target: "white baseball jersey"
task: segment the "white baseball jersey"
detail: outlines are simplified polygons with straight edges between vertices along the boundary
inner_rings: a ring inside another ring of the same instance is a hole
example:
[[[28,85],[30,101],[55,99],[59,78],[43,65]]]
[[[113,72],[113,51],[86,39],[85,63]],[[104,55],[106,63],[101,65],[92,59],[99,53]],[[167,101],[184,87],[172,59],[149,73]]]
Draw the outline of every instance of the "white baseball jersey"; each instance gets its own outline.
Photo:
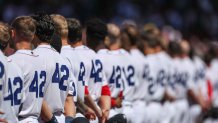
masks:
[[[103,66],[103,70],[105,73],[106,77],[111,93],[111,97],[113,98],[117,98],[122,90],[123,90],[122,80],[124,73],[123,75],[122,68],[122,64],[123,64],[120,58],[120,55],[118,54],[114,54],[110,51],[106,49],[102,49],[98,51],[98,55],[100,59],[102,62]]]
[[[175,94],[175,98],[178,99],[185,99],[187,95],[187,88],[188,90],[187,86],[188,74],[186,73],[184,69],[188,69],[183,67],[185,67],[182,62],[180,58],[177,57],[172,59],[172,65],[173,69],[171,79],[172,83],[171,84],[171,88],[174,92]]]
[[[24,102],[23,103],[22,108],[19,114],[19,120],[21,120],[30,117],[37,119],[40,115],[42,102],[44,94],[44,87],[47,86],[46,79],[47,75],[46,71],[46,67],[43,60],[37,55],[30,50],[19,50],[9,57],[11,59],[17,64],[23,73],[24,77],[23,87],[25,92],[26,97]]]
[[[205,88],[207,85],[205,75],[206,65],[204,63],[199,57],[195,56],[194,55],[193,61],[195,69],[195,73],[194,78],[195,82],[194,80],[196,86],[197,86],[195,90],[196,95],[197,94],[200,92],[198,92],[200,88],[202,94],[208,93],[206,92],[206,88]]]
[[[144,75],[146,73],[147,67],[146,69],[147,65],[145,63],[145,58],[144,54],[143,54],[137,49],[132,49],[131,51],[130,49],[131,58],[132,56],[133,63],[135,70],[136,77],[137,81],[136,80],[135,86],[134,97],[132,97],[136,100],[145,100],[147,89],[146,91],[147,85],[147,84],[145,80]]]
[[[10,89],[10,93],[12,89],[11,85],[10,88],[7,81],[8,79],[7,80],[8,72],[8,64],[6,58],[0,50],[0,111],[6,113],[4,114],[0,114],[0,118],[3,119],[4,119],[10,123],[14,123],[18,122],[18,120],[15,112],[11,105],[11,101],[8,101],[7,99],[9,92],[8,92]],[[6,101],[4,101],[4,99],[6,96]]]
[[[216,70],[217,67],[212,64],[211,66],[206,69],[206,79],[210,81],[213,87],[212,98],[212,103],[214,106],[218,106],[218,83],[217,68]],[[214,60],[213,62],[215,62]]]
[[[146,99],[148,101],[161,101],[163,98],[164,93],[165,89],[163,86],[164,85],[163,81],[164,77],[162,74],[163,74],[163,69],[159,66],[161,66],[161,64],[157,55],[158,54],[151,54],[146,56],[146,60],[147,68],[145,76],[146,81],[148,84],[147,94]]]
[[[133,64],[133,60],[131,56],[127,51],[123,49],[118,49],[120,50],[116,50],[112,51],[112,53],[117,54],[121,55],[120,56],[121,61],[122,59],[121,63],[122,61],[122,69],[124,76],[123,81],[122,79],[123,83],[123,91],[124,101],[131,102],[135,99],[133,98],[134,94],[134,91],[136,82],[136,78],[135,69]]]
[[[195,84],[194,86],[195,80],[195,67],[193,61],[188,57],[183,58],[181,59],[183,71],[185,74],[185,75],[187,78],[184,84],[185,84],[188,89],[192,89],[192,90],[196,88]]]
[[[68,94],[75,96],[76,96],[76,85],[72,70],[68,61],[68,60],[63,57],[53,48],[49,45],[40,45],[33,51],[38,54],[39,54],[41,58],[46,62],[43,64],[47,66],[48,73],[47,74],[47,79],[46,81],[50,82],[47,88],[45,89],[44,98],[48,104],[50,108],[53,113],[62,112],[64,112],[64,107],[66,98]]]
[[[23,74],[21,70],[18,66],[19,65],[16,65],[12,59],[8,58],[8,72],[7,77],[8,81],[7,83],[9,87],[8,93],[8,97],[4,97],[5,102],[7,99],[11,104],[11,105],[13,108],[15,112],[15,113],[17,117],[19,113],[19,109],[22,103],[24,102],[25,98],[25,94],[23,86],[24,86],[24,78]]]
[[[82,60],[81,56],[82,56],[86,55],[81,52],[77,52],[77,50],[76,50],[69,45],[66,46],[62,46],[61,53],[64,57],[68,58],[70,63],[71,63],[71,67],[73,71],[75,78],[76,76],[77,84],[77,94],[80,98],[81,99],[84,101],[85,87],[86,86],[88,86],[89,77],[90,73],[88,73],[91,69],[91,63],[86,60]]]
[[[98,57],[97,56],[95,52],[89,48],[83,45],[82,46],[78,46],[74,48],[75,52],[77,52],[81,59],[81,64],[83,61],[84,66],[86,70],[85,77],[83,78],[86,78],[85,81],[85,83],[88,83],[88,87],[90,94],[95,101],[97,101],[101,95],[101,92],[102,86],[108,85],[107,84],[105,76],[105,73],[103,71],[103,67],[102,63]],[[86,76],[87,76],[88,76],[87,79]]]

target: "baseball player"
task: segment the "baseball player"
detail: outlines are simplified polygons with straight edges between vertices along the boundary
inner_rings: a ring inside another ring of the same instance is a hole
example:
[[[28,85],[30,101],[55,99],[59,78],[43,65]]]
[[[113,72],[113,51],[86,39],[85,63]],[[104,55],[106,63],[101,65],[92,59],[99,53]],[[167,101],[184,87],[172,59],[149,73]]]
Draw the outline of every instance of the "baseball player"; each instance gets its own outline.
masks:
[[[155,38],[149,38],[145,35],[142,35],[142,38],[145,42],[145,48],[144,52],[146,55],[146,63],[147,67],[145,71],[144,76],[145,79],[148,84],[147,87],[146,100],[147,104],[146,109],[146,117],[145,121],[150,123],[161,122],[161,113],[163,110],[163,108],[161,102],[163,98],[164,100],[164,93],[165,89],[163,86],[162,79],[159,79],[160,75],[159,75],[161,70],[160,67],[157,55],[156,49],[159,44],[159,41]]]
[[[107,83],[106,77],[104,71],[104,67],[101,60],[97,54],[96,53],[99,49],[105,38],[107,34],[107,28],[105,23],[98,19],[91,19],[86,22],[86,41],[87,45],[89,48],[82,46],[84,47],[77,47],[80,49],[86,49],[87,51],[87,56],[93,57],[91,59],[92,68],[91,66],[90,79],[90,81],[88,85],[88,87],[90,94],[95,101],[98,102],[100,109],[101,107],[102,112],[102,116],[103,117],[99,118],[99,122],[103,123],[108,119],[110,107],[111,99],[110,95],[110,91],[109,87]]]
[[[24,85],[23,81],[24,79],[23,74],[21,70],[12,59],[8,58],[7,57],[8,66],[7,83],[9,88],[8,89],[8,93],[7,97],[4,97],[4,101],[9,101],[14,110],[16,116],[18,117],[20,108],[25,99],[25,94],[23,86]],[[8,41],[6,42],[1,42],[1,44],[6,44],[1,46],[2,50],[5,54],[5,50],[10,42]]]
[[[95,114],[93,110],[84,104],[84,94],[86,98],[88,103],[90,100],[92,105],[96,109],[98,110],[97,113],[100,111],[97,109],[96,105],[89,95],[90,94],[84,93],[89,91],[86,89],[89,87],[85,86],[85,83],[83,86],[83,83],[87,82],[87,76],[88,78],[90,77],[84,74],[88,72],[85,72],[85,66],[79,57],[79,55],[75,52],[73,51],[71,46],[75,46],[73,45],[78,43],[76,42],[81,42],[80,38],[81,39],[82,34],[81,26],[76,26],[79,25],[78,21],[71,20],[67,22],[65,18],[63,16],[55,14],[54,14],[50,16],[52,17],[52,18],[55,23],[56,27],[61,30],[59,30],[57,31],[57,34],[60,38],[60,42],[59,39],[53,39],[53,41],[51,43],[57,50],[61,49],[61,55],[62,55],[67,58],[70,63],[72,71],[76,78],[78,83],[77,82],[78,94],[77,105],[77,109],[81,111],[84,114],[91,115],[90,117],[91,119],[95,119]],[[66,36],[68,36],[70,40],[68,42]],[[62,43],[63,45],[64,46],[60,45],[57,44]],[[78,115],[82,115],[81,114],[77,114],[77,116],[78,118]],[[56,40],[57,40],[55,44],[54,40]],[[65,28],[68,27],[68,29]],[[58,32],[62,32],[60,33],[58,33]],[[69,32],[69,36],[68,33],[68,31]],[[80,64],[81,62],[81,66]]]
[[[9,66],[6,58],[2,52],[3,51],[5,50],[8,44],[8,42],[10,38],[10,31],[9,27],[5,24],[1,22],[0,25],[0,31],[2,35],[0,37],[0,82],[1,86],[0,93],[0,108],[1,112],[0,117],[0,122],[3,122],[14,123],[18,122],[17,113],[18,113],[16,109],[19,105],[20,107],[21,102],[19,102],[15,103],[18,105],[13,105],[14,99],[18,99],[18,101],[20,101],[20,100],[22,97],[21,93],[18,93],[14,94],[14,91],[11,89],[20,89],[19,82],[18,83],[18,88],[10,83],[10,86],[9,83],[8,79],[9,75],[9,72],[11,72],[13,66],[10,65],[10,69],[9,71]],[[15,71],[16,72],[12,72],[11,75],[14,74],[14,75],[18,73]],[[16,95],[17,98],[13,98],[13,95]],[[15,70],[17,69],[15,68],[14,68]],[[17,85],[17,80],[16,83]],[[11,77],[13,77],[12,75]],[[22,79],[21,80],[22,82]],[[15,108],[12,108],[13,107]]]
[[[103,47],[97,52],[100,59],[101,60],[104,67],[103,66],[103,71],[105,71],[106,78],[111,92],[111,107],[109,115],[109,118],[113,117],[121,112],[118,111],[117,108],[121,108],[122,102],[123,83],[122,80],[124,79],[124,75],[122,69],[122,61],[120,55],[118,54],[113,53],[113,50],[117,50],[118,47],[120,47],[119,39],[120,31],[118,27],[116,25],[112,24],[108,24],[107,27],[108,31],[108,35],[105,40],[104,45],[104,47]],[[108,47],[109,49],[105,48]],[[121,117],[120,120],[122,120]]]
[[[32,52],[31,47],[31,41],[33,40],[35,31],[35,27],[34,20],[30,17],[26,16],[22,16],[17,18],[11,24],[13,28],[12,33],[12,38],[14,45],[14,47],[17,51],[12,55],[9,58],[13,60],[21,69],[24,74],[24,82],[23,86],[25,93],[26,96],[19,114],[19,122],[37,122],[41,112],[41,110],[44,94],[44,88],[49,85],[46,82],[47,73],[46,72],[46,67],[43,60],[39,56]],[[28,23],[28,25],[25,24]]]
[[[145,104],[146,90],[145,90],[147,86],[146,84],[147,84],[143,76],[144,74],[144,70],[146,69],[145,58],[144,56],[138,48],[139,38],[139,33],[136,26],[126,24],[126,25],[122,31],[125,32],[126,32],[127,38],[128,39],[124,39],[124,40],[129,42],[129,46],[125,45],[127,46],[123,47],[127,50],[129,50],[130,56],[131,61],[132,59],[132,63],[134,70],[134,74],[135,81],[133,99],[133,109],[135,116],[138,116],[138,118],[133,120],[132,122],[137,123],[141,123],[145,122],[145,120],[144,116],[146,116],[145,111]]]
[[[92,65],[89,59],[91,58],[89,57],[83,57],[81,56],[86,56],[87,51],[85,47],[84,49],[82,48],[86,46],[83,46],[82,39],[82,27],[80,23],[77,19],[69,18],[68,20],[67,18],[68,30],[68,40],[69,38],[68,44],[70,45],[62,46],[61,53],[64,56],[68,58],[73,66],[72,65],[74,74],[76,76],[78,83],[77,82],[78,92],[78,97],[82,100],[77,102],[77,108],[79,108],[81,113],[91,120],[95,120],[97,114],[97,117],[101,117],[102,113],[101,112],[97,106],[92,98],[89,93],[88,86],[89,81],[90,77],[91,69]],[[77,117],[79,117],[82,115],[79,113],[77,113]]]
[[[175,114],[173,117],[172,122],[175,123],[179,122],[183,123],[188,122],[185,114],[187,114],[188,107],[187,96],[187,88],[185,85],[185,79],[186,79],[185,75],[183,71],[183,68],[180,57],[181,53],[181,48],[178,42],[174,41],[173,41],[169,43],[168,49],[168,53],[172,59],[171,66],[172,69],[169,83],[167,87],[167,91],[171,93],[171,95],[175,95],[173,97],[175,98],[174,102],[171,103],[174,108],[175,110],[176,108],[176,113],[173,114]]]
[[[187,87],[188,93],[187,93],[190,100],[190,108],[191,106],[189,113],[190,111],[190,117],[191,121],[189,122],[196,122],[196,119],[199,114],[200,116],[201,110],[202,109],[207,109],[207,106],[202,98],[202,95],[198,95],[201,94],[199,86],[195,86],[198,80],[195,79],[195,67],[193,63],[190,58],[189,58],[187,54],[190,52],[190,47],[187,41],[181,41],[180,43],[182,50],[181,60],[183,67],[184,74],[188,77],[186,77],[185,86]]]
[[[48,104],[49,108],[55,117],[57,118],[58,122],[65,122],[65,117],[66,116],[74,117],[75,115],[75,109],[74,105],[73,96],[76,96],[76,91],[75,89],[76,85],[75,80],[74,80],[72,71],[70,68],[69,62],[65,59],[49,44],[55,29],[52,21],[50,16],[44,13],[39,13],[32,16],[35,21],[36,19],[36,37],[35,41],[38,46],[37,47],[33,52],[38,54],[46,61],[45,66],[46,64],[50,72],[47,75],[48,80],[46,80],[51,82],[47,88],[44,94],[44,98],[46,102],[53,102]]]

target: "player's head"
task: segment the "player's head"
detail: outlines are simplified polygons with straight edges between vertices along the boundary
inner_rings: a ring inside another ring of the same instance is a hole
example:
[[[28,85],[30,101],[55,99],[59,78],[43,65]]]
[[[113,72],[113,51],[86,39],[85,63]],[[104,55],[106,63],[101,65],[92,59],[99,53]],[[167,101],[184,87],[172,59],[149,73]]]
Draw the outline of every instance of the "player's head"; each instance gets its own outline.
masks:
[[[74,43],[77,42],[82,41],[82,27],[80,21],[74,18],[69,18],[67,19],[68,29],[68,40],[70,43]]]
[[[188,56],[190,52],[190,43],[189,45],[188,41],[184,40],[183,39],[180,43],[182,54],[184,56]]]
[[[35,36],[36,34],[36,40],[40,42],[50,43],[53,35],[55,31],[55,27],[53,22],[50,16],[47,14],[43,12],[37,12],[39,13],[34,13],[36,14],[32,15],[32,17],[36,22],[36,31]]]
[[[208,49],[205,54],[203,58],[207,66],[210,66],[212,60],[217,57],[217,46],[212,45],[214,44],[209,44]]]
[[[172,42],[169,42],[167,50],[169,55],[174,58],[175,57],[179,57],[180,56],[182,51],[181,52],[181,47],[179,43],[180,42],[174,41],[170,41]]]
[[[86,22],[86,42],[87,46],[93,49],[94,50],[98,50],[96,49],[100,46],[98,45],[104,45],[104,41],[106,36],[108,32],[107,31],[107,27],[106,22],[105,24],[102,20],[98,19],[94,18],[96,19],[91,19]]]
[[[8,45],[8,43],[10,39],[11,35],[9,26],[6,24],[2,22],[0,22],[0,50],[4,51]]]
[[[117,49],[121,47],[120,36],[120,30],[118,26],[114,24],[110,23],[108,25],[107,23],[108,34],[106,40],[104,42],[105,46],[112,50],[115,49]]]
[[[122,48],[127,49],[125,50],[130,50],[131,46],[137,46],[137,44],[139,41],[139,32],[136,26],[130,25],[126,25],[121,31],[121,36]]]
[[[34,38],[35,32],[36,31],[35,22],[30,16],[20,16],[13,20],[12,24],[11,22],[12,32],[12,38],[13,42],[11,43],[12,47],[14,43],[15,46],[17,42],[18,43],[22,41],[23,42],[28,42],[30,44]],[[13,48],[15,48],[14,46]],[[30,48],[30,45],[29,46]]]
[[[160,45],[160,41],[159,38],[146,34],[148,33],[142,32],[140,35],[140,39],[142,42],[143,46],[142,50],[143,49],[145,54],[152,54],[156,53],[157,50],[156,50],[159,45]]]
[[[160,44],[160,42],[158,38],[148,35],[146,34],[148,33],[144,33],[142,32],[140,36],[140,40],[142,41],[144,45],[143,50],[144,50],[144,54],[152,54],[156,53],[156,50],[157,48]]]
[[[67,40],[68,34],[68,27],[66,19],[62,16],[58,14],[54,14],[50,15],[52,19],[57,30],[57,35],[58,33],[61,37],[63,39]]]

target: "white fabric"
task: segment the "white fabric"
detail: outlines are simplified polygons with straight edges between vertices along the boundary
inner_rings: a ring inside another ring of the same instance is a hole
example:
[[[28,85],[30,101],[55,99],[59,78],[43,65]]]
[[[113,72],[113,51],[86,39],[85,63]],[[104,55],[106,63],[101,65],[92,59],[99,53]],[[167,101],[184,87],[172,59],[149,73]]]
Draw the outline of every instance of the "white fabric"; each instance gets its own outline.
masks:
[[[24,118],[32,117],[36,119],[39,117],[41,111],[41,107],[43,98],[44,89],[50,83],[46,83],[46,65],[45,65],[43,60],[37,55],[35,54],[30,50],[19,50],[9,57],[11,59],[17,64],[22,71],[24,75],[24,80],[23,89],[24,87],[26,97],[24,102],[20,113],[18,115]],[[37,84],[38,82],[38,86]]]
[[[76,83],[75,78],[71,69],[69,61],[63,57],[53,48],[49,45],[40,45],[33,51],[36,53],[40,55],[40,56],[44,61],[44,65],[48,66],[47,67],[48,72],[47,73],[47,81],[50,82],[48,86],[45,89],[44,99],[48,102],[49,106],[53,113],[58,112],[64,112],[64,106],[66,98],[68,94],[72,95],[75,97],[77,96],[76,91]],[[61,82],[61,78],[63,79],[62,84]]]
[[[145,122],[148,123],[161,123],[161,113],[163,113],[163,108],[160,103],[156,102],[151,102],[147,104],[146,109],[146,118]]]
[[[133,103],[133,108],[134,116],[136,116],[136,118],[134,118],[133,123],[147,123],[145,121],[147,116],[146,112],[147,108],[146,110],[146,105],[145,101],[139,100],[135,101]]]
[[[160,74],[161,70],[162,70],[159,64],[157,55],[155,54],[150,54],[152,55],[147,55],[146,58],[147,70],[148,68],[147,73],[145,78],[147,83],[148,83],[147,95],[146,96],[146,101],[154,101],[152,100],[159,101],[163,99],[163,97],[165,89],[162,84],[162,82],[158,82],[158,78],[161,77]]]
[[[110,52],[114,54],[120,55],[120,59],[122,64],[123,74],[124,74],[123,79],[123,91],[124,101],[132,102],[134,99],[133,94],[134,96],[134,92],[136,80],[135,70],[132,59],[131,55],[125,50],[123,49],[119,49],[121,50],[115,50]]]
[[[29,117],[24,119],[20,121],[18,122],[20,123],[38,123],[40,122],[36,119],[31,117]]]
[[[1,74],[0,79],[0,85],[2,86],[0,92],[0,111],[5,113],[6,114],[1,114],[0,117],[1,119],[5,119],[6,120],[10,123],[14,123],[18,122],[18,120],[16,116],[15,112],[11,105],[11,102],[5,101],[4,102],[4,97],[7,97],[8,96],[8,92],[9,88],[7,83],[8,69],[8,64],[6,58],[0,50],[0,76]]]
[[[137,79],[136,82],[135,86],[134,97],[132,97],[136,100],[145,100],[147,89],[146,91],[147,87],[147,84],[145,80],[144,75],[146,71],[146,64],[145,59],[146,61],[144,54],[143,54],[137,49],[134,49],[130,50],[130,52],[132,59],[135,70],[136,78]]]
[[[24,84],[24,77],[22,72],[20,68],[16,65],[12,59],[8,58],[8,76],[7,74],[8,81],[8,85],[11,81],[12,89],[12,93],[14,94],[18,92],[20,92],[15,96],[17,97],[16,100],[18,101],[15,105],[15,100],[13,100],[13,104],[12,106],[15,112],[16,116],[18,116],[19,110],[19,109],[21,105],[25,100],[25,94],[23,86]],[[11,102],[10,100],[9,102]],[[10,78],[10,81],[9,80]]]
[[[77,85],[77,93],[81,100],[84,101],[85,88],[85,84],[87,87],[89,79],[89,74],[91,74],[87,72],[89,72],[91,68],[89,68],[91,65],[91,63],[86,64],[88,62],[86,61],[85,61],[86,63],[82,60],[83,58],[82,56],[85,54],[79,54],[82,52],[77,52],[77,50],[76,50],[69,45],[65,46],[62,46],[61,51],[61,55],[67,58],[67,60],[68,58],[71,65],[71,68],[75,77],[76,77]]]
[[[102,62],[103,66],[103,70],[105,73],[106,77],[111,93],[111,97],[113,98],[117,98],[122,90],[123,90],[122,76],[123,76],[122,68],[122,64],[123,64],[120,58],[120,55],[118,54],[114,54],[110,51],[106,49],[102,49],[98,51],[98,56]]]
[[[86,73],[85,76],[85,80],[86,86],[88,83],[88,88],[91,96],[94,100],[98,100],[99,99],[101,95],[101,91],[102,87],[103,86],[107,85],[106,77],[105,76],[105,72],[104,74],[102,63],[94,51],[87,47],[83,45],[82,46],[78,46],[73,49],[80,56],[81,60],[86,68],[87,75]]]

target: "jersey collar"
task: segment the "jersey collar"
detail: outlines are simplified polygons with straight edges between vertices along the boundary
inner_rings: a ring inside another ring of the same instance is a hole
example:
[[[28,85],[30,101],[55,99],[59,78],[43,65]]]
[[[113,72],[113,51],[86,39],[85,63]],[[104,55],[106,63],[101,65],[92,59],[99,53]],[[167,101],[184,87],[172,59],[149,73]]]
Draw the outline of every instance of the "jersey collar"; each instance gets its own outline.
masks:
[[[37,56],[39,55],[35,55],[33,51],[32,50],[28,50],[22,49],[23,50],[18,50],[14,53],[17,54],[24,54],[33,56]]]
[[[87,46],[83,45],[79,46],[78,46],[73,49],[77,49],[75,50],[79,49],[89,49]]]
[[[40,45],[36,48],[43,48],[50,49],[54,51],[56,51],[51,45],[47,45],[43,44],[44,45]]]
[[[32,50],[20,49],[22,50],[18,50],[14,53],[16,53],[29,54],[33,54]]]
[[[100,49],[100,51],[99,49],[97,53],[109,53],[109,50],[107,49]]]
[[[71,46],[69,45],[66,45],[62,46],[62,49],[71,49]]]

